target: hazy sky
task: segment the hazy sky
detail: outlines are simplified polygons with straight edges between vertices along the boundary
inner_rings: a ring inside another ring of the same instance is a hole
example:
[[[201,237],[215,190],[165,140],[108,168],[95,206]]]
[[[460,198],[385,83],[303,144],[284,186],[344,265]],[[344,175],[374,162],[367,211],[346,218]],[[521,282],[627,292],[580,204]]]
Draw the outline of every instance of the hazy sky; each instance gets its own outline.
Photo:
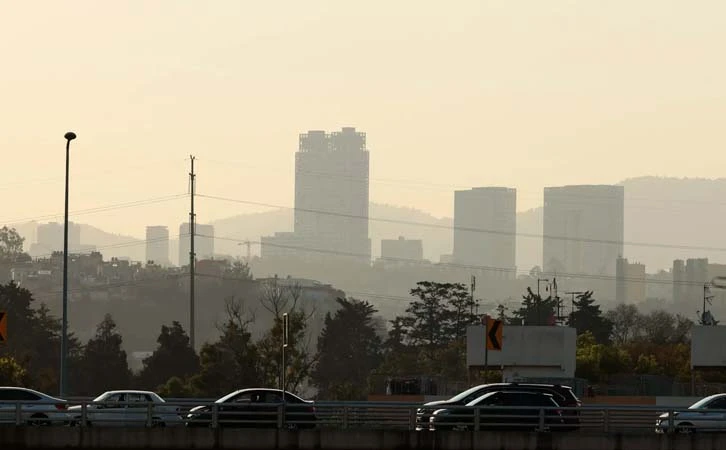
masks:
[[[367,133],[371,157],[371,200],[423,209],[440,216],[453,214],[453,188],[492,185],[517,187],[520,211],[540,204],[543,186],[582,183],[614,183],[631,176],[650,175],[721,177],[725,172],[723,119],[726,115],[726,64],[724,57],[726,1],[689,2],[656,0],[408,1],[184,1],[4,1],[0,18],[0,122],[3,163],[1,224],[63,213],[64,132],[74,130],[79,136],[72,146],[72,212],[186,193],[189,153],[198,156],[198,193],[282,205],[293,204],[294,156],[300,131],[354,126]],[[147,224],[168,224],[174,231],[187,214],[186,198],[132,207],[116,208],[75,217],[78,221],[141,237]],[[260,209],[246,204],[199,199],[199,222]]]

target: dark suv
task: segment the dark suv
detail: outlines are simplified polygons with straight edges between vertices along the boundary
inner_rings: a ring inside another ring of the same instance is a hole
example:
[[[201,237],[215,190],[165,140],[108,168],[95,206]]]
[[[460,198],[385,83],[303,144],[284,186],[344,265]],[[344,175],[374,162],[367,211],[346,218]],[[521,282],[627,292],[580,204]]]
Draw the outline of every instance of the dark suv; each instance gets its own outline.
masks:
[[[544,430],[558,431],[562,430],[563,420],[562,413],[552,394],[541,392],[513,391],[488,392],[465,406],[478,408],[483,407],[480,411],[479,429],[522,430],[540,430],[540,425],[544,426]],[[470,430],[474,429],[475,411],[469,408],[465,409],[449,406],[454,409],[439,409],[434,412],[430,420],[430,430],[436,430],[457,429]],[[540,411],[539,407],[543,409],[544,417],[540,418]]]
[[[569,386],[546,384],[518,383],[493,383],[473,387],[454,396],[447,400],[428,402],[416,411],[416,430],[428,429],[430,418],[434,411],[444,408],[448,405],[465,405],[490,392],[522,391],[533,392],[539,392],[551,394],[559,406],[565,408],[581,406],[581,402]],[[575,410],[564,410],[562,416],[564,421],[563,430],[576,430],[579,426],[579,412]]]

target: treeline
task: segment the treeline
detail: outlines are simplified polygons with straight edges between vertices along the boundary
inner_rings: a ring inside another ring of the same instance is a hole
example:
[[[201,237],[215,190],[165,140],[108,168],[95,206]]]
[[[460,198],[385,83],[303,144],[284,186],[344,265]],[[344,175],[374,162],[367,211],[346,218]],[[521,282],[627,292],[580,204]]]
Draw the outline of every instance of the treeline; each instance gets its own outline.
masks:
[[[286,389],[299,392],[313,387],[321,399],[352,400],[365,399],[369,393],[382,393],[379,381],[385,378],[423,375],[461,381],[468,380],[465,352],[466,327],[479,321],[475,304],[464,284],[418,282],[411,292],[412,299],[404,312],[386,324],[372,304],[350,298],[337,300],[338,309],[325,315],[321,332],[311,331],[309,325],[315,311],[302,305],[298,288],[273,283],[265,285],[257,304],[272,318],[265,333],[255,339],[249,328],[256,320],[256,311],[245,308],[245,304],[231,296],[225,302],[225,320],[218,324],[219,338],[202,345],[198,354],[191,348],[186,330],[177,322],[161,326],[155,351],[145,360],[139,373],[131,373],[120,334],[110,314],[99,324],[94,337],[84,343],[70,335],[68,368],[70,395],[92,396],[109,389],[128,388],[150,389],[171,397],[216,397],[242,387],[257,386],[278,387],[282,376],[283,314],[288,314],[289,329],[285,368]],[[607,383],[611,376],[619,374],[658,374],[684,381],[690,380],[690,320],[661,310],[643,314],[633,305],[621,305],[603,314],[591,291],[574,298],[574,311],[565,317],[557,316],[561,309],[556,298],[541,298],[528,289],[520,308],[509,315],[502,305],[498,311],[499,318],[511,325],[545,325],[560,320],[577,329],[577,375],[594,383]],[[61,322],[42,305],[35,308],[31,292],[11,282],[0,286],[0,309],[7,311],[11,340],[0,349],[0,385],[23,385],[50,392],[57,391]],[[708,381],[720,381],[721,374],[705,374]]]

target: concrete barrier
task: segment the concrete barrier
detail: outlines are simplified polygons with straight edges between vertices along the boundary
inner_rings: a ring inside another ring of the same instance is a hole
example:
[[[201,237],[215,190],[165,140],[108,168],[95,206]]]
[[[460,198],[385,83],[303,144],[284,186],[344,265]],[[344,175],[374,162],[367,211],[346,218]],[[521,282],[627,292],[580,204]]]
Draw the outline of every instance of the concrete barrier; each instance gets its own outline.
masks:
[[[726,434],[662,435],[639,433],[577,433],[457,432],[416,432],[389,430],[304,430],[300,431],[278,430],[185,428],[149,429],[99,428],[35,427],[2,427],[0,431],[0,446],[3,450],[28,449],[75,448],[101,450],[124,448],[129,449],[190,449],[275,450],[523,450],[653,450],[669,449],[690,450],[726,450]]]

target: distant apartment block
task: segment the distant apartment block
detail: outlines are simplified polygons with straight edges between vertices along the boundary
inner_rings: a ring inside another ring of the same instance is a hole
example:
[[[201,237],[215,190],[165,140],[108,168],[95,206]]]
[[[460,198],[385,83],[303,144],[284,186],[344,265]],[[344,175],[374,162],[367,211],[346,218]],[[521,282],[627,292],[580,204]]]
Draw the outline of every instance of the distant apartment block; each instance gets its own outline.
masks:
[[[502,274],[506,277],[513,277],[516,270],[516,189],[501,187],[479,187],[468,190],[455,191],[454,218],[454,234],[453,257],[456,264],[470,265],[480,267],[491,275]]]
[[[206,224],[195,224],[195,253],[197,261],[204,259],[210,259],[214,257],[214,226]],[[188,221],[180,225],[179,232],[179,266],[185,266],[189,264],[190,256],[190,227]]]
[[[623,253],[624,227],[624,190],[623,186],[605,185],[579,185],[575,186],[549,187],[544,189],[543,238],[543,264],[545,273],[604,275],[615,276],[617,260]]]
[[[351,258],[369,263],[371,256],[371,244],[368,233],[369,197],[369,153],[366,147],[366,134],[347,126],[338,132],[310,131],[299,136],[299,147],[295,157],[295,196],[294,235],[280,234],[263,238],[263,242],[267,244],[267,249],[262,251],[263,255],[290,254],[287,250],[273,251],[274,246],[295,244],[294,256],[305,258]]]
[[[722,277],[726,276],[726,264],[709,263],[708,258],[694,258],[685,260],[674,260],[672,269],[673,285],[673,299],[675,304],[690,304],[695,309],[701,310],[704,294],[704,288],[708,286],[715,277]],[[721,290],[708,290],[705,294],[714,296],[714,300],[721,304],[726,300],[726,293]]]
[[[63,252],[64,242],[64,223],[51,222],[46,224],[38,224],[36,234],[36,242],[30,246],[29,253],[32,257],[48,257],[55,251]],[[69,222],[68,227],[68,244],[69,252],[77,253],[85,251],[91,251],[95,248],[91,246],[81,246],[81,227],[73,222]]]
[[[616,301],[619,303],[639,303],[645,301],[646,297],[646,274],[645,265],[638,263],[631,263],[625,258],[618,258],[616,261]]]
[[[146,262],[152,261],[157,265],[164,267],[170,266],[169,253],[169,232],[167,226],[146,226]]]
[[[423,261],[423,240],[418,240],[406,239],[402,236],[397,239],[385,239],[381,240],[381,258],[405,263],[410,262]]]

